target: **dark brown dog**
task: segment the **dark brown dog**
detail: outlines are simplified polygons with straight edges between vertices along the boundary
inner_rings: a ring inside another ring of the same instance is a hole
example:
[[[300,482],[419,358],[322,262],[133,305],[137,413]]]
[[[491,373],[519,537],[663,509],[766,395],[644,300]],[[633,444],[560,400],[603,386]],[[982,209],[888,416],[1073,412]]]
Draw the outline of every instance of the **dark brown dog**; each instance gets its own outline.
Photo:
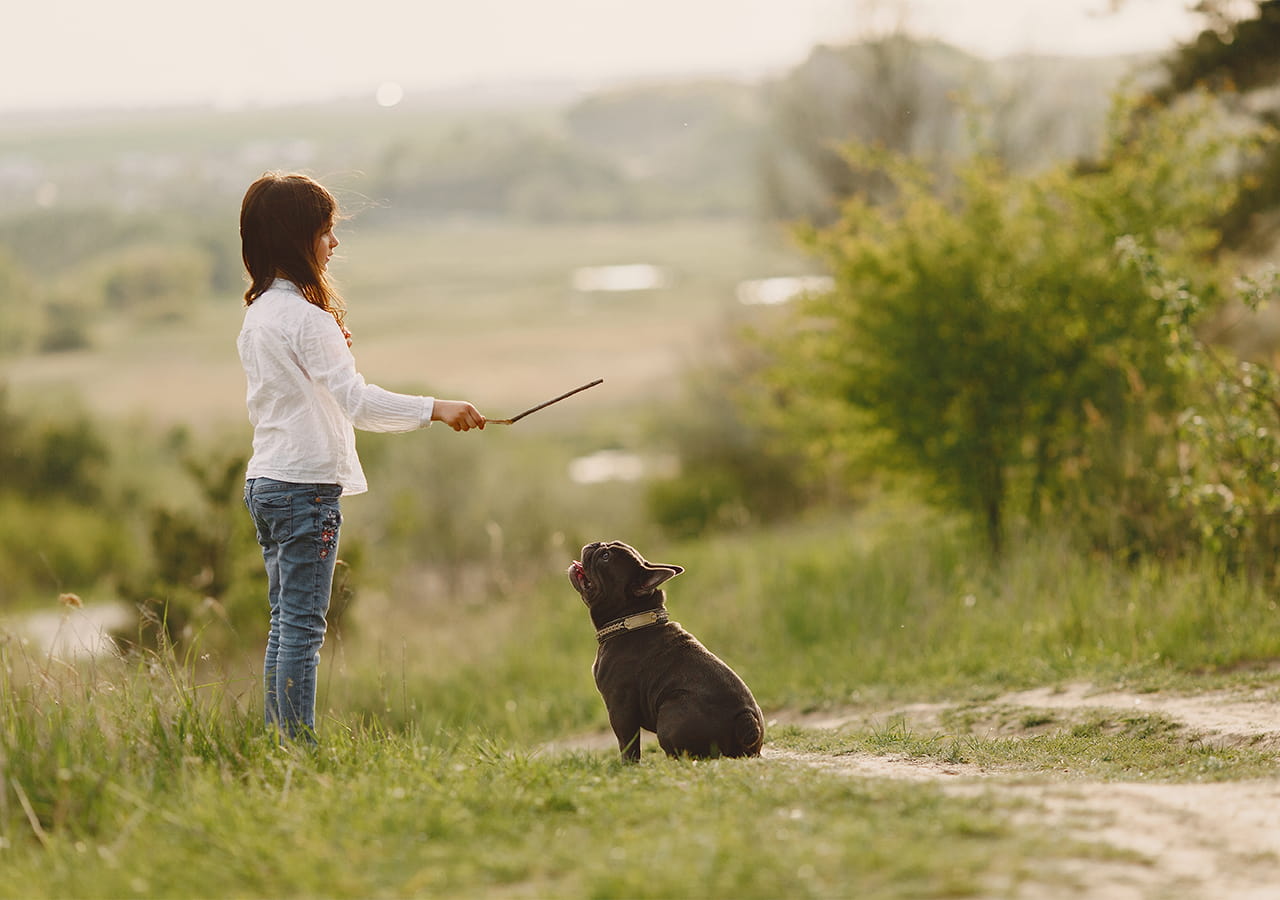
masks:
[[[678,624],[668,620],[662,583],[684,571],[680,566],[650,564],[625,542],[588,543],[568,570],[569,579],[590,610],[599,645],[592,671],[624,759],[634,762],[640,758],[640,729],[656,732],[660,746],[670,756],[758,756],[764,739],[764,720],[759,707],[743,679]]]

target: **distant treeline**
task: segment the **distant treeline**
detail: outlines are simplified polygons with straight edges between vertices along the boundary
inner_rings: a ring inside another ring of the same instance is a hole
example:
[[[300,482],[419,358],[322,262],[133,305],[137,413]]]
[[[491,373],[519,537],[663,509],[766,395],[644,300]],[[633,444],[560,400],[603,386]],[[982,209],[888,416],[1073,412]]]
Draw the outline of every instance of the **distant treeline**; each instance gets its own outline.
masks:
[[[790,74],[760,83],[693,81],[616,88],[546,106],[456,110],[409,98],[393,111],[341,103],[266,111],[145,113],[0,127],[0,205],[7,221],[39,207],[106,208],[128,212],[157,211],[192,218],[216,212],[242,188],[246,175],[267,168],[299,168],[342,181],[381,208],[420,215],[493,214],[547,219],[724,214],[792,215],[827,178],[836,143],[875,139],[905,151],[946,156],[971,149],[966,123],[975,110],[1015,167],[1086,154],[1100,136],[1109,94],[1140,61],[1128,58],[1071,61],[1030,58],[990,63],[939,43],[890,38],[846,47],[820,47]]]
[[[179,317],[192,297],[235,290],[240,277],[234,218],[243,186],[267,168],[298,168],[321,175],[364,219],[497,217],[536,222],[659,219],[699,215],[830,221],[844,196],[862,186],[838,148],[844,141],[870,141],[933,160],[941,172],[948,158],[972,152],[975,126],[1015,169],[1086,153],[1101,133],[1108,94],[1134,60],[985,62],[944,45],[893,38],[855,46],[816,49],[808,60],[783,77],[759,84],[701,81],[619,88],[547,106],[458,110],[408,100],[392,111],[344,103],[267,111],[138,113],[106,118],[22,121],[0,127],[0,308],[6,319],[0,354],[74,349],[92,343],[93,322],[107,311],[154,318]]]

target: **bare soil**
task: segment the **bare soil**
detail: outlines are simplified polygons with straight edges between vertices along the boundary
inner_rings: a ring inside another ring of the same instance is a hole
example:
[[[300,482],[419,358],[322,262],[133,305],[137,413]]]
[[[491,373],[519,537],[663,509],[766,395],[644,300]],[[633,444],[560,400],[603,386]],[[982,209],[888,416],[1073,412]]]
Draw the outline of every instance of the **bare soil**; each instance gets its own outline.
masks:
[[[762,755],[782,765],[816,766],[847,777],[907,779],[937,784],[949,793],[971,796],[991,791],[1020,800],[1019,819],[1050,828],[1066,841],[1098,845],[1105,851],[1054,869],[1033,867],[1035,878],[1016,887],[993,886],[990,896],[1023,900],[1086,898],[1093,900],[1280,900],[1280,778],[1239,782],[1181,784],[1089,781],[1065,772],[1026,773],[967,764],[889,755],[802,753],[766,746]],[[963,713],[981,729],[987,713],[996,731],[1011,709],[1053,710],[1065,715],[1105,710],[1120,714],[1160,714],[1185,726],[1210,745],[1280,747],[1280,703],[1274,690],[1239,690],[1186,695],[1093,690],[1089,685],[1077,684],[1007,694],[979,706],[966,705]],[[806,714],[777,713],[770,724],[795,724],[814,729],[881,728],[900,722],[916,734],[945,730],[941,719],[956,708],[943,704],[916,704],[872,713],[864,709]],[[611,734],[595,734],[564,743],[560,748],[603,749],[615,746]]]
[[[792,754],[770,750],[771,757],[825,767],[854,777],[908,778],[939,783],[949,792],[968,794],[992,790],[1028,801],[1022,816],[1060,832],[1065,840],[1100,843],[1118,852],[1082,862],[1018,889],[1012,896],[1034,900],[1083,897],[1098,900],[1272,900],[1280,899],[1280,780],[1187,784],[1094,782],[1052,777],[1028,780],[1025,773],[1012,774],[971,765],[869,755]],[[1204,742],[1225,746],[1280,746],[1280,704],[1269,690],[1225,691],[1191,695],[1097,691],[1084,683],[1007,694],[990,702],[989,708],[1031,708],[1066,712],[1104,710],[1127,714],[1160,714],[1196,732]],[[915,731],[934,729],[947,706],[920,704],[877,715],[877,721],[903,721]],[[809,727],[830,728],[868,724],[865,712],[803,717],[791,720]],[[966,714],[981,716],[981,708]]]

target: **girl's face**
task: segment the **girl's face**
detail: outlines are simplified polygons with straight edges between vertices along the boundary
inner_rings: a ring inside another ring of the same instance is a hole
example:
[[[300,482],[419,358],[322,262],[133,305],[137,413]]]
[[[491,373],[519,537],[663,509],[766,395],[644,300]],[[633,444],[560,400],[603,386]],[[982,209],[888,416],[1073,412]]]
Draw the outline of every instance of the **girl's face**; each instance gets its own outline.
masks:
[[[318,236],[315,246],[317,265],[321,271],[327,270],[327,264],[335,248],[340,244],[334,233],[332,222],[324,232]]]

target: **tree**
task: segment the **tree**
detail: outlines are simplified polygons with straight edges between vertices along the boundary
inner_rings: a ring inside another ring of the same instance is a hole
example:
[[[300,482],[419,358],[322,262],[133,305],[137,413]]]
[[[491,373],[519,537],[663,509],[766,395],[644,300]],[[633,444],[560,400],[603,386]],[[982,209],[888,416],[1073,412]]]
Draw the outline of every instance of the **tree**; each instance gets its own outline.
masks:
[[[822,421],[861,435],[860,456],[919,478],[937,501],[979,515],[994,551],[1000,549],[1012,498],[1021,498],[1032,517],[1108,470],[1100,455],[1146,453],[1141,440],[1151,413],[1172,413],[1180,384],[1160,342],[1160,307],[1136,270],[1116,264],[1116,238],[1129,234],[1188,271],[1205,272],[1200,258],[1217,237],[1205,224],[1233,198],[1232,182],[1219,166],[1226,148],[1236,141],[1212,128],[1210,107],[1205,104],[1138,117],[1122,107],[1099,165],[1084,170],[1061,167],[1037,176],[1010,176],[989,151],[962,163],[944,191],[926,169],[899,154],[854,147],[846,156],[857,168],[880,175],[892,188],[891,201],[874,206],[865,195],[849,201],[835,225],[807,232],[806,241],[832,266],[836,290],[800,303],[795,328],[771,345],[777,360],[768,378],[779,409],[808,440],[823,440],[808,423]]]
[[[933,42],[921,42],[902,34],[894,34],[846,47],[819,47],[787,77],[766,88],[765,97],[772,119],[761,155],[765,210],[776,218],[801,218],[826,224],[834,220],[843,197],[884,186],[874,174],[851,165],[841,148],[850,141],[881,145],[895,151],[930,158],[940,157],[954,142],[960,121],[960,109],[952,95],[972,81],[977,61],[958,50]]]
[[[510,123],[461,125],[443,137],[426,142],[408,139],[391,144],[383,153],[375,190],[397,198],[397,205],[406,209],[419,208],[444,216],[460,214],[501,215],[513,214],[551,220],[572,217],[580,207],[589,207],[601,195],[612,197],[622,177],[607,159],[569,145],[561,137]]]
[[[1280,128],[1280,103],[1274,90],[1280,81],[1280,0],[1261,0],[1253,5],[1253,15],[1238,15],[1240,4],[1217,0],[1202,0],[1195,8],[1207,19],[1207,27],[1165,61],[1169,79],[1152,95],[1163,104],[1205,87],[1215,92],[1235,113],[1272,128]],[[1240,246],[1252,240],[1274,238],[1280,230],[1274,215],[1280,205],[1280,142],[1273,142],[1260,157],[1235,202],[1221,216],[1222,239],[1227,246]],[[1270,214],[1270,223],[1262,221]]]
[[[985,61],[940,42],[917,39],[900,30],[844,46],[821,46],[785,77],[760,89],[769,124],[762,137],[759,166],[764,212],[771,217],[829,224],[838,217],[840,203],[852,194],[890,190],[879,176],[851,165],[841,148],[852,141],[906,154],[929,164],[940,179],[948,176],[948,159],[974,151],[973,124],[980,112],[988,150],[1014,170],[1038,169],[1093,147],[1101,137],[1110,93],[1132,64],[1124,58],[1089,60],[1087,64],[1046,57]]]

